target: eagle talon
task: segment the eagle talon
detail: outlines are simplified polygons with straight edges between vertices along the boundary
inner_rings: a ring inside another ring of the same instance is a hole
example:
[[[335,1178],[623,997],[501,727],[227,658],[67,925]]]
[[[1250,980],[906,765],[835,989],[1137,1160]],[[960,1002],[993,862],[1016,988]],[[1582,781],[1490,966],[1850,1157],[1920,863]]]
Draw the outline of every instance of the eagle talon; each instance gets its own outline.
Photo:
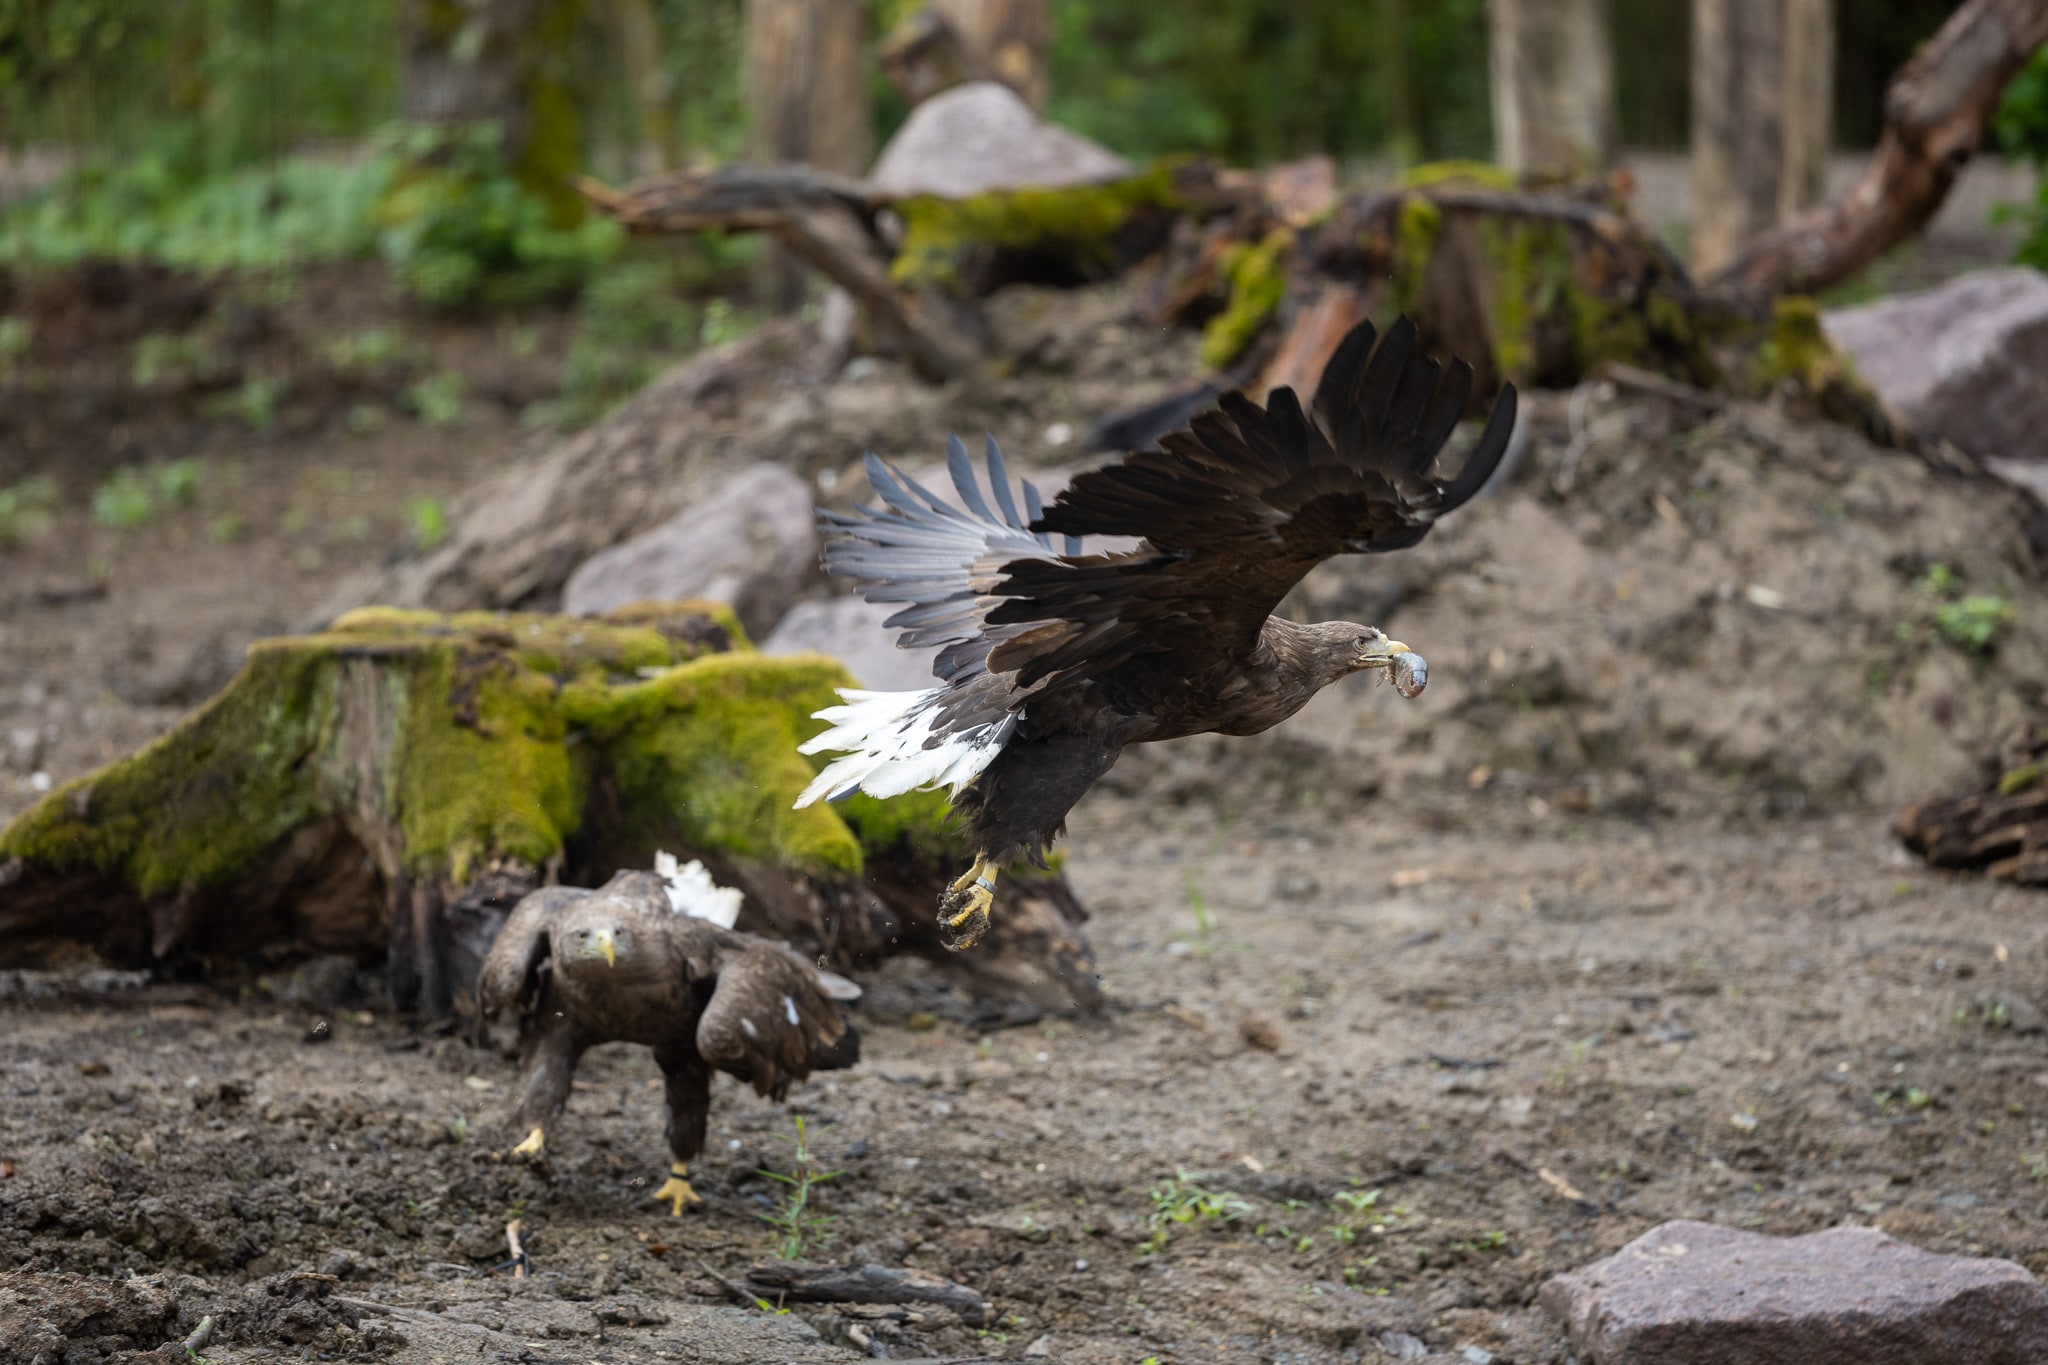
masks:
[[[545,1143],[543,1127],[535,1126],[523,1141],[510,1150],[509,1155],[515,1157],[545,1159]]]
[[[687,1178],[687,1163],[680,1161],[672,1162],[671,1173],[665,1183],[654,1192],[652,1199],[657,1202],[669,1202],[671,1206],[671,1216],[679,1217],[685,1205],[701,1203],[703,1198],[695,1193]]]
[[[982,877],[963,890],[953,889],[940,898],[939,921],[943,945],[950,951],[961,951],[975,946],[988,931],[993,903],[992,882]]]

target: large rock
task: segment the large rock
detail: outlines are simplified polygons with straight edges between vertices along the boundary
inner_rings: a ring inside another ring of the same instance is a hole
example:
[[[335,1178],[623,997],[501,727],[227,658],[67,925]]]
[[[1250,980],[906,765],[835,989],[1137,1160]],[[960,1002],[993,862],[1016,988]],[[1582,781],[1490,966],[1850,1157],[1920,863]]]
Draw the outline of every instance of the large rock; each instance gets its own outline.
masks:
[[[1824,314],[1824,326],[1834,344],[1850,356],[1859,375],[1921,432],[1943,438],[1978,456],[2035,461],[2045,458],[2041,434],[2048,429],[2048,275],[2021,266],[1965,274],[1927,292],[1900,295]]]
[[[743,467],[659,527],[589,557],[567,578],[562,609],[572,615],[598,615],[635,602],[698,599],[730,606],[751,635],[766,633],[817,574],[818,546],[810,485],[786,468],[766,463]]]
[[[993,82],[973,82],[938,95],[917,106],[879,156],[868,178],[873,189],[889,198],[930,195],[956,199],[996,190],[1065,187],[1118,180],[1133,174],[1131,163],[1088,139],[1040,119],[1012,89]]]
[[[1540,1304],[1563,1320],[1574,1348],[1588,1365],[2017,1365],[2048,1360],[2048,1288],[2011,1261],[1939,1255],[1913,1247],[1870,1228],[1845,1226],[1795,1238],[1777,1238],[1690,1220],[1659,1225],[1604,1261],[1550,1280],[1540,1291]]]
[[[805,601],[792,608],[758,646],[764,654],[781,655],[816,652],[838,660],[863,688],[880,691],[922,690],[939,685],[932,669],[938,650],[897,648],[897,632],[884,627],[883,622],[901,607],[897,604],[874,604],[857,597],[842,596]]]

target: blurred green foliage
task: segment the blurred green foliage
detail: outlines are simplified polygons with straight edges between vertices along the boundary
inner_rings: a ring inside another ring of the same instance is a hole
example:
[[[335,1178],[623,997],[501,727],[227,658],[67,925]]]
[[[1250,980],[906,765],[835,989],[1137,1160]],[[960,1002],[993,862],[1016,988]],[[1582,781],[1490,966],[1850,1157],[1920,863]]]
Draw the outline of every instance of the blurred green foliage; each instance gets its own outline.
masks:
[[[517,305],[573,294],[599,265],[616,254],[624,234],[610,217],[592,216],[570,227],[556,227],[550,203],[515,177],[502,152],[500,130],[492,126],[400,125],[392,125],[378,140],[387,178],[375,209],[379,250],[407,292],[432,306]]]
[[[1134,158],[1194,150],[1246,165],[1324,150],[1343,157],[1392,155],[1398,161],[1488,155],[1490,147],[1484,0],[1226,0],[1198,6],[1165,6],[1140,0],[1052,0],[1056,35],[1051,60],[1052,116]]]
[[[2005,154],[2031,162],[2039,178],[2035,200],[2030,204],[2001,206],[1994,215],[1995,221],[2019,221],[2023,226],[2023,237],[2017,253],[2018,261],[2048,271],[2048,47],[2038,51],[2017,79],[2009,86],[1995,118],[1993,133],[1996,144]]]

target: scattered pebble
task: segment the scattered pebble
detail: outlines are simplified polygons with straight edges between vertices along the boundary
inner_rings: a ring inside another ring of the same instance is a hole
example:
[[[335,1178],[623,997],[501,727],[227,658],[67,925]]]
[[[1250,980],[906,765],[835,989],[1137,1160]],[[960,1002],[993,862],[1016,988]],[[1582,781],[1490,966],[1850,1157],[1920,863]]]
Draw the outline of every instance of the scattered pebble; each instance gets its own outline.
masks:
[[[1257,1014],[1246,1014],[1240,1021],[1240,1035],[1249,1046],[1271,1053],[1279,1053],[1285,1041],[1278,1026],[1268,1018]]]

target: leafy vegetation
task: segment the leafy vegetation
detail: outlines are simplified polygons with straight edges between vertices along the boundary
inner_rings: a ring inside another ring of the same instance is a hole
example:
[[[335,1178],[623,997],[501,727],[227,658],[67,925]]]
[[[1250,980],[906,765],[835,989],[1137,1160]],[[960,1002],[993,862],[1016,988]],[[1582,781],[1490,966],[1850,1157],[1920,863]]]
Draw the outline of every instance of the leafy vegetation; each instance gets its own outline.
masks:
[[[793,1145],[792,1168],[788,1173],[764,1170],[760,1173],[784,1186],[781,1205],[772,1213],[759,1216],[779,1233],[778,1255],[787,1260],[800,1260],[818,1244],[833,1217],[818,1212],[812,1205],[812,1192],[818,1185],[843,1175],[843,1171],[822,1169],[810,1147],[804,1117],[795,1118],[795,1136],[773,1135]]]
[[[2000,633],[2012,616],[2011,603],[2002,595],[1983,593],[1964,594],[1953,570],[1944,563],[1931,564],[1917,586],[1920,592],[1937,601],[1931,619],[1937,633],[1955,647],[1969,654],[1987,654],[1993,649]]]
[[[1180,1170],[1173,1178],[1159,1182],[1149,1194],[1152,1207],[1148,1220],[1150,1234],[1140,1246],[1141,1254],[1157,1254],[1167,1246],[1174,1228],[1191,1225],[1229,1225],[1252,1215],[1252,1206],[1237,1194],[1205,1188],[1188,1171]]]
[[[2040,181],[2032,204],[1999,206],[1993,221],[2019,221],[2025,229],[2016,257],[2022,263],[2048,270],[2048,47],[2036,52],[2018,78],[2009,86],[1993,122],[1993,141],[2008,155],[2031,162]]]
[[[1236,0],[1199,6],[1164,7],[1135,0],[1053,0],[1052,115],[1135,158],[1201,151],[1245,165],[1325,150],[1338,156],[1391,155],[1401,161],[1488,154],[1492,138],[1484,54],[1484,0],[1439,0],[1435,3],[1301,4],[1286,0]]]
[[[57,490],[53,481],[46,476],[35,476],[0,489],[0,551],[13,549],[41,534],[49,525],[51,511],[57,501]]]
[[[150,469],[139,466],[121,466],[95,489],[91,502],[92,518],[101,525],[120,530],[136,529],[149,524],[165,511],[195,505],[203,478],[203,466],[195,459],[181,459]]]

